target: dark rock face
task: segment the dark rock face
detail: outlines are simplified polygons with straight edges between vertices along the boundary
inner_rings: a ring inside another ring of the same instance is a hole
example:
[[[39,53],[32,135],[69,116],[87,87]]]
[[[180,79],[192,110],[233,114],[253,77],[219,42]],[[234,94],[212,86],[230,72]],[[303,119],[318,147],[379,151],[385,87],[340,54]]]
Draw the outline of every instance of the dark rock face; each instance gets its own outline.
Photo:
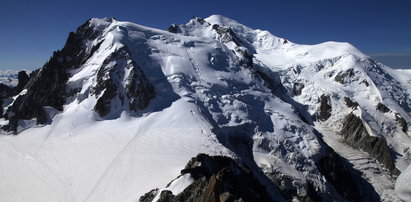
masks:
[[[20,93],[28,82],[29,81],[29,77],[25,71],[20,71],[18,74],[18,84],[13,90],[14,92],[12,93],[16,95]]]
[[[253,67],[253,54],[249,53],[247,50],[243,49],[238,49],[237,51],[242,54],[241,55],[245,58],[243,58],[239,61],[239,65],[249,68],[252,70],[251,68]]]
[[[160,196],[157,202],[174,202],[176,201],[175,197],[172,192],[168,190],[165,190],[161,192],[160,195]]]
[[[111,107],[116,107],[114,102],[117,101],[121,108],[125,107],[133,111],[144,109],[155,96],[154,89],[150,82],[149,82],[140,68],[131,58],[131,56],[127,48],[123,47],[114,53],[106,59],[97,74],[97,84],[92,91],[92,95],[100,96],[98,99],[94,109],[101,117],[105,116],[114,109]],[[124,81],[127,83],[124,87],[122,83]],[[125,72],[125,71],[129,71],[128,77]]]
[[[178,33],[179,32],[179,28],[176,24],[172,24],[172,26],[171,24],[167,30],[168,31],[172,33]]]
[[[311,182],[303,182],[299,180],[297,180],[283,173],[279,172],[270,172],[264,174],[279,188],[280,192],[284,198],[288,201],[293,201],[291,200],[296,199],[299,201],[324,201],[325,196],[321,196],[323,195],[317,191]]]
[[[351,98],[345,97],[344,96],[344,101],[347,106],[351,108],[355,109],[359,106],[358,102],[355,102],[350,99]]]
[[[226,43],[232,41],[238,46],[240,46],[242,45],[241,41],[236,35],[232,29],[228,27],[222,27],[216,24],[214,24],[212,25],[212,29],[213,29],[220,35],[221,39],[220,39],[222,43]]]
[[[3,117],[4,110],[3,109],[3,100],[7,98],[10,98],[19,94],[24,88],[28,82],[29,81],[29,77],[25,71],[20,71],[18,74],[18,85],[14,87],[10,87],[0,83],[0,117]]]
[[[343,123],[343,129],[339,132],[343,137],[345,142],[349,145],[357,149],[360,149],[366,152],[381,163],[389,170],[390,170],[392,174],[397,175],[399,174],[399,170],[396,168],[392,158],[390,150],[387,144],[385,139],[381,137],[370,136],[366,130],[365,126],[360,118],[351,113],[345,119]]]
[[[403,132],[407,132],[408,130],[408,125],[406,121],[399,113],[395,113],[395,120],[400,124],[401,128],[401,129]],[[383,113],[387,113],[392,111],[388,108],[388,107],[381,103],[378,103],[377,107],[375,108],[378,110],[382,112]]]
[[[388,107],[381,103],[378,103],[377,107],[375,108],[378,110],[384,113],[386,113],[390,112],[390,109]]]
[[[61,111],[66,99],[66,83],[68,79],[68,75],[67,70],[80,67],[93,53],[86,52],[86,48],[85,41],[94,39],[99,35],[99,31],[95,30],[88,21],[77,29],[76,33],[71,32],[62,51],[56,51],[47,63],[42,67],[40,71],[35,74],[35,77],[31,78],[27,86],[27,92],[24,96],[19,96],[15,101],[12,106],[10,106],[5,114],[5,118],[9,120],[9,124],[3,127],[4,130],[16,132],[18,120],[29,120],[35,118],[37,119],[37,123],[42,124],[46,123],[47,118],[43,109],[44,106],[49,106]],[[23,74],[20,79],[25,79]]]
[[[10,97],[12,94],[12,88],[2,83],[0,83],[0,97],[1,99]]]
[[[318,165],[320,171],[330,183],[334,186],[337,191],[345,200],[350,201],[362,201],[357,185],[353,179],[348,169],[341,161],[339,156],[333,151],[329,147],[329,151],[327,155],[323,157],[317,162],[317,167]]]
[[[406,133],[408,130],[408,125],[406,121],[399,113],[395,113],[395,118],[396,120],[400,125],[402,129],[402,131]]]
[[[203,198],[204,198],[203,195],[206,187],[208,183],[208,179],[206,177],[202,177],[190,185],[182,192],[176,196],[178,202],[179,201],[188,201],[192,202],[197,201],[204,201]]]
[[[367,88],[369,85],[368,81],[365,79],[360,83],[364,83],[364,84]]]
[[[205,154],[200,154],[191,160],[181,172],[181,174],[190,174],[195,181],[182,192],[174,197],[175,201],[206,201],[210,202],[231,201],[248,201],[252,202],[257,201],[273,201],[267,192],[265,187],[258,181],[250,171],[250,170],[236,163],[235,161],[228,157],[218,156],[209,156]],[[164,195],[164,198],[169,199],[164,201],[173,201],[173,198],[169,192],[162,192],[160,196]],[[139,201],[143,201],[143,196]]]
[[[350,69],[344,72],[342,72],[336,75],[335,80],[336,81],[342,84],[346,84],[349,80],[351,78],[355,75],[353,69]]]
[[[24,120],[37,119],[37,124],[44,124],[49,123],[50,119],[44,110],[44,106],[52,107],[58,111],[62,111],[67,98],[77,93],[76,89],[67,89],[67,83],[69,76],[68,71],[81,67],[98,49],[102,42],[96,44],[90,51],[86,44],[88,41],[97,39],[101,35],[101,31],[93,26],[90,20],[77,29],[75,33],[71,32],[63,49],[55,52],[48,62],[37,72],[34,72],[29,80],[25,73],[19,73],[19,83],[15,91],[21,91],[23,87],[27,88],[27,93],[18,97],[4,114],[4,117],[9,120],[9,124],[3,127],[3,130],[17,132],[17,127],[19,120]],[[120,110],[120,108],[112,109],[112,100],[117,97],[120,104],[116,107],[124,107],[134,111],[140,110],[146,107],[151,99],[155,97],[154,89],[136,63],[132,60],[128,48],[124,47],[114,53],[105,60],[103,66],[99,69],[97,77],[98,83],[95,88],[91,90],[92,94],[98,96],[97,102],[94,108],[96,112],[102,116],[106,115],[113,110]],[[122,82],[126,83],[126,87],[121,85]],[[127,78],[124,78],[126,71],[127,71]],[[109,23],[111,19],[106,19]],[[13,88],[11,93],[13,94],[14,90]]]
[[[231,158],[219,156],[210,156],[203,154],[199,154],[197,157],[193,158],[181,172],[181,174],[189,173],[196,180],[201,180],[204,176],[208,181],[207,186],[203,188],[202,199],[204,201],[232,201],[236,200],[249,201],[272,201],[267,192],[264,186],[259,183],[259,182],[248,169],[238,164],[233,160]],[[193,193],[191,191],[186,189],[183,192]]]
[[[0,99],[0,118],[4,117],[3,116],[4,110],[2,104],[3,106],[3,100]]]
[[[325,95],[322,95],[320,98],[320,106],[319,119],[322,121],[326,121],[331,115],[332,108],[330,104],[330,97]]]
[[[1,83],[0,84],[0,117],[2,117],[4,112],[3,108],[2,104],[3,106],[3,99],[5,99],[9,97],[10,97],[11,91],[12,91],[10,87]]]
[[[160,190],[156,189],[154,189],[152,190],[140,197],[139,202],[149,202],[153,201],[153,200],[158,192]]]
[[[1,83],[0,84],[0,99],[2,99],[14,96],[20,93],[24,88],[28,82],[29,81],[29,77],[25,71],[20,71],[18,74],[18,82],[17,86],[13,87],[10,87]]]
[[[302,91],[305,86],[303,83],[295,83],[293,87],[293,89],[294,95],[298,96],[301,95]]]
[[[239,47],[245,44],[241,41],[241,40],[230,27],[223,27],[217,24],[213,24],[212,27],[217,33],[220,37],[220,41],[223,43],[233,42],[234,43]],[[243,48],[236,48],[236,50],[235,51],[241,54],[243,58],[242,57],[239,61],[239,65],[250,68],[252,68],[253,64],[253,55],[250,51]]]
[[[203,18],[198,17],[194,17],[194,19],[202,25],[206,22]]]

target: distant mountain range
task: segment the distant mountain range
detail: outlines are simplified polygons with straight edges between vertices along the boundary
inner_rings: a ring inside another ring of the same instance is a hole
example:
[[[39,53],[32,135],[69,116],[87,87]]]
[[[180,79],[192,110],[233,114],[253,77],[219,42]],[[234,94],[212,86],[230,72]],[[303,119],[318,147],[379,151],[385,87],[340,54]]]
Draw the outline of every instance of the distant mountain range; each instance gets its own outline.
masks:
[[[128,22],[117,21],[113,18],[91,19],[70,34],[64,47],[54,53],[50,60],[40,69],[29,74],[19,73],[19,83],[13,87],[1,86],[0,150],[0,201],[258,201],[391,201],[408,200],[411,193],[409,184],[411,156],[411,70],[396,70],[377,62],[348,43],[329,42],[313,45],[302,45],[273,35],[267,31],[250,28],[224,16],[214,15],[204,19],[196,17],[181,25],[172,25],[164,31]]]
[[[411,69],[411,54],[403,54],[399,53],[397,54],[374,54],[370,56],[374,58],[374,59],[387,65],[393,68],[398,69]]]
[[[32,72],[29,70],[0,70],[0,83],[2,83],[9,86],[16,86],[18,82],[18,73],[21,71],[26,71],[28,75],[29,74]]]

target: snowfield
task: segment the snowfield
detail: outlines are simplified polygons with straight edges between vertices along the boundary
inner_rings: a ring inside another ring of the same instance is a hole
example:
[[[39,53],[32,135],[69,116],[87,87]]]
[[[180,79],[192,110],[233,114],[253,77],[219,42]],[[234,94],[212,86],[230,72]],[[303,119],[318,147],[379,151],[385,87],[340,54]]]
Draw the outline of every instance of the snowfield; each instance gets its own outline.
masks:
[[[251,162],[267,173],[281,173],[290,178],[303,194],[306,183],[311,182],[318,192],[336,196],[334,200],[342,200],[320,171],[316,162],[327,154],[326,143],[352,165],[372,186],[382,201],[410,200],[411,187],[407,185],[411,160],[411,130],[403,130],[396,117],[402,117],[406,123],[411,124],[411,70],[395,70],[375,62],[348,43],[328,42],[315,45],[300,45],[275,36],[266,31],[251,29],[235,21],[219,15],[214,15],[204,19],[194,18],[186,24],[177,26],[176,33],[146,27],[128,22],[122,22],[107,18],[90,20],[89,26],[100,33],[96,39],[83,42],[90,57],[79,67],[71,69],[68,73],[67,89],[77,89],[67,99],[62,111],[46,107],[48,115],[52,120],[50,124],[36,125],[36,120],[20,120],[16,135],[0,135],[0,201],[136,201],[144,194],[154,188],[164,189],[169,182],[178,177],[168,188],[176,195],[192,182],[190,176],[179,176],[181,171],[190,159],[200,153],[228,156],[242,162]],[[132,70],[131,65],[138,66],[154,89],[156,95],[143,110],[134,111],[124,105],[124,100],[113,98],[110,104],[111,110],[106,116],[100,116],[95,110],[96,103],[104,94],[93,94],[101,81],[114,80],[123,90],[127,87]],[[370,136],[384,138],[393,154],[396,168],[404,171],[395,183],[395,177],[368,153],[351,147],[342,142],[339,132],[343,127],[343,120],[350,113],[357,115],[363,122]],[[328,96],[331,110],[329,119],[319,121],[322,95]],[[127,50],[130,56],[106,62],[120,50]],[[343,97],[348,97],[360,106],[356,109],[346,106]],[[384,113],[376,109],[377,103],[382,103],[391,111]],[[104,73],[104,68],[117,70],[112,74]],[[7,125],[9,121],[1,117],[0,125]],[[303,86],[298,93],[295,89],[297,83]],[[231,32],[221,29],[215,26],[230,28]]]
[[[411,184],[411,165],[404,170],[398,178],[395,185],[395,191],[397,195],[401,200],[405,201],[409,201],[411,198],[411,188],[410,190]]]
[[[8,164],[3,164],[1,174],[2,182],[0,191],[2,200],[9,201],[134,201],[153,187],[161,187],[177,176],[188,160],[199,152],[217,155],[228,155],[229,151],[213,140],[213,135],[210,131],[206,131],[207,126],[198,121],[198,111],[194,106],[190,107],[182,101],[177,101],[167,109],[139,119],[132,118],[125,115],[116,120],[100,121],[93,120],[93,114],[88,113],[86,109],[74,109],[72,114],[60,114],[55,117],[55,125],[36,128],[24,131],[17,136],[2,136],[1,141],[1,160],[8,160]],[[67,105],[66,112],[70,113],[71,109]]]

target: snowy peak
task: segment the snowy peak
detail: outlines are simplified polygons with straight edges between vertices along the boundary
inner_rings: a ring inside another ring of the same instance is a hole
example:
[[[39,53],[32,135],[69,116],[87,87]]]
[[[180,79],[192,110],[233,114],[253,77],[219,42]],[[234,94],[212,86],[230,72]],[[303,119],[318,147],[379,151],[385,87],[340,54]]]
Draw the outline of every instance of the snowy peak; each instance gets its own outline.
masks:
[[[4,115],[9,121],[3,128],[9,131],[18,131],[21,120],[34,120],[39,124],[49,123],[53,117],[45,109],[46,105],[62,112],[64,105],[69,104],[67,101],[83,102],[87,98],[96,97],[87,102],[95,102],[94,110],[102,117],[110,114],[111,118],[119,117],[121,111],[137,112],[147,106],[149,100],[155,96],[151,85],[138,65],[132,58],[130,51],[122,42],[125,36],[119,35],[121,26],[116,26],[116,21],[112,18],[97,19],[93,18],[78,28],[76,32],[70,33],[63,49],[55,52],[48,62],[38,72],[27,87],[27,92],[17,97],[15,101],[11,103]]]
[[[275,36],[267,31],[258,29],[254,30],[246,26],[241,24],[236,21],[220,15],[213,15],[204,19],[196,17],[190,20],[187,24],[181,25],[172,25],[169,29],[169,31],[189,36],[194,36],[218,39],[230,49],[237,53],[246,51],[249,55],[254,54],[255,59],[264,63],[277,67],[282,67],[300,63],[315,62],[321,60],[339,57],[351,54],[361,58],[366,56],[349,43],[331,42],[327,42],[315,45],[305,45],[295,44],[286,39]],[[241,57],[242,54],[237,54]]]
[[[0,122],[4,134],[20,134],[15,137],[0,136],[7,139],[0,152],[2,159],[17,158],[19,163],[0,168],[7,178],[6,182],[15,181],[12,174],[17,166],[17,174],[26,175],[26,169],[36,165],[43,172],[60,173],[63,177],[56,179],[49,175],[36,175],[27,182],[45,193],[52,187],[62,192],[72,189],[75,201],[93,201],[110,200],[133,201],[151,189],[164,187],[164,197],[180,196],[176,190],[182,191],[195,181],[188,175],[179,176],[181,171],[190,159],[200,153],[225,156],[236,160],[236,164],[224,158],[231,165],[248,167],[253,176],[244,173],[240,175],[266,187],[272,200],[289,200],[396,200],[393,190],[394,177],[411,162],[410,140],[411,104],[408,80],[396,71],[375,62],[348,43],[329,42],[313,45],[301,45],[273,35],[267,31],[255,30],[223,16],[214,15],[207,18],[194,18],[185,24],[172,26],[166,31],[108,18],[92,18],[70,34],[63,49],[56,51],[47,63],[31,77],[18,93],[1,97],[2,115]],[[196,183],[215,184],[218,177],[208,176]],[[9,195],[13,199],[19,199],[21,189],[17,185]],[[41,187],[33,185],[45,176],[52,182]],[[47,201],[46,194],[32,196],[39,201]],[[158,190],[146,196],[162,198]],[[174,178],[172,189],[164,186]],[[206,158],[211,163],[221,157]],[[224,166],[213,174],[224,173]],[[174,190],[181,182],[184,186]],[[120,183],[112,179],[123,179]],[[31,145],[28,149],[21,145]]]
[[[217,24],[221,26],[230,27],[236,27],[241,25],[240,23],[227,17],[220,15],[212,15],[206,18],[205,17],[205,21],[209,22],[211,24]]]
[[[93,28],[101,31],[105,29],[107,27],[112,23],[116,21],[116,19],[112,17],[107,17],[103,18],[92,18],[88,20],[88,22]]]

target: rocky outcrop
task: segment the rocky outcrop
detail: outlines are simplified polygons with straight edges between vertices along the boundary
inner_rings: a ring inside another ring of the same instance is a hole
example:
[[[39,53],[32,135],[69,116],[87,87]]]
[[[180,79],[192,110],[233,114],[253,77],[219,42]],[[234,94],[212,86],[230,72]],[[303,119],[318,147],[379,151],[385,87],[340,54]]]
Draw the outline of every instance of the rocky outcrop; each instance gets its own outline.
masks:
[[[92,94],[98,97],[94,110],[102,117],[117,109],[128,109],[134,112],[143,109],[148,106],[150,100],[155,97],[154,89],[151,83],[149,82],[140,68],[132,59],[127,47],[122,47],[107,58],[103,63],[97,74],[97,85],[92,90]]]
[[[320,103],[319,116],[319,120],[324,121],[326,121],[329,117],[330,119],[332,108],[330,104],[331,103],[330,98],[330,97],[326,95],[322,95],[320,98]]]
[[[284,173],[275,171],[271,171],[269,172],[265,172],[265,175],[278,187],[279,191],[286,200],[291,201],[295,199],[299,201],[325,201],[322,199],[326,196],[321,197],[322,194],[317,191],[312,183],[308,181],[303,181],[290,176]]]
[[[9,120],[9,124],[3,127],[4,130],[17,132],[18,120],[25,120],[36,119],[38,124],[45,124],[48,120],[46,113],[43,108],[46,106],[52,107],[60,111],[62,110],[67,97],[66,88],[66,84],[69,77],[68,70],[80,67],[93,53],[98,47],[98,45],[94,47],[91,51],[88,51],[86,43],[87,41],[96,39],[99,35],[101,31],[94,28],[90,20],[77,29],[76,33],[72,32],[69,35],[65,45],[62,50],[54,52],[52,57],[49,60],[30,80],[26,87],[27,87],[27,93],[18,97],[5,113],[4,117]]]
[[[395,119],[400,125],[403,132],[406,133],[408,130],[408,125],[406,121],[399,113],[395,113]]]
[[[395,122],[396,120],[401,127],[401,130],[406,133],[408,130],[408,125],[406,121],[399,113],[395,113]],[[392,111],[385,105],[379,102],[376,108],[376,109],[383,113],[387,113]]]
[[[340,82],[338,83],[344,84],[348,83],[350,81],[350,77],[351,79],[355,74],[354,75],[354,71],[353,69],[349,69],[343,72],[338,73],[335,78],[335,81]]]
[[[55,52],[48,62],[28,81],[28,77],[24,73],[19,74],[19,78],[22,82],[17,86],[15,91],[21,91],[26,82],[27,93],[18,97],[4,114],[4,117],[9,120],[9,124],[3,127],[4,130],[17,132],[17,128],[19,120],[27,120],[36,119],[38,124],[45,124],[51,121],[44,109],[45,106],[54,108],[59,111],[62,111],[67,98],[74,95],[79,90],[67,88],[67,82],[70,76],[68,72],[74,69],[81,67],[93,54],[101,46],[102,40],[91,48],[87,44],[91,41],[97,39],[101,34],[101,28],[95,28],[91,20],[78,28],[76,32],[71,32],[63,49]],[[97,102],[94,109],[100,116],[104,116],[108,114],[113,110],[130,109],[130,111],[137,111],[146,107],[151,99],[155,97],[154,89],[148,81],[142,71],[132,59],[127,47],[123,47],[115,52],[105,60],[102,66],[97,73],[97,84],[90,92],[98,98]],[[114,104],[115,109],[113,109],[113,99],[117,97],[120,104]],[[104,19],[108,22],[112,22],[114,19]],[[13,89],[8,94],[13,94]]]
[[[160,189],[153,189],[142,196],[140,197],[139,202],[149,202],[153,201],[155,197],[159,190]]]
[[[17,86],[15,86],[12,90],[13,96],[18,94],[23,90],[25,86],[28,82],[29,81],[29,77],[25,71],[20,71],[18,74],[18,82]]]
[[[294,95],[298,96],[302,94],[302,89],[306,86],[302,83],[294,83],[293,88]]]
[[[17,79],[18,77],[18,82],[17,86],[13,87],[8,86],[1,83],[0,84],[0,99],[2,99],[14,96],[18,94],[23,90],[25,86],[28,82],[29,81],[29,77],[25,71],[19,71],[18,74]]]
[[[29,77],[25,71],[20,71],[18,74],[18,82],[17,86],[13,87],[10,87],[1,83],[0,84],[0,117],[3,117],[4,110],[2,106],[3,104],[3,100],[18,95],[24,88],[28,82],[29,81]]]
[[[163,190],[160,194],[160,196],[158,200],[156,201],[159,202],[174,202],[176,201],[175,197],[171,191],[167,190]]]
[[[240,58],[239,63],[239,65],[249,68],[253,71],[251,68],[253,67],[253,54],[252,54],[248,51],[246,49],[238,48],[237,47],[236,51],[241,54],[242,58]]]
[[[196,17],[192,18],[202,25],[206,22],[204,18]]]
[[[196,157],[192,158],[181,172],[181,175],[189,174],[195,181],[185,188],[182,192],[175,195],[166,187],[164,190],[154,189],[140,197],[139,202],[152,202],[157,195],[159,201],[170,202],[175,201],[179,202],[192,201],[209,201],[213,202],[232,201],[274,201],[267,192],[266,187],[261,184],[252,173],[250,169],[237,163],[232,159],[228,157],[218,156],[211,156],[204,154],[200,154]],[[329,183],[333,186],[340,196],[336,196],[333,200],[359,201],[363,198],[360,194],[357,184],[353,179],[349,170],[338,155],[330,148],[328,148],[328,154],[317,161],[316,165]],[[305,186],[297,189],[296,186],[297,181],[287,178],[285,174],[273,175],[267,174],[279,187],[278,197],[287,200],[291,200],[296,199],[300,201],[327,201],[327,198],[320,193],[310,181],[303,185],[299,184],[298,186]]]
[[[392,174],[397,175],[399,174],[399,170],[396,168],[392,158],[391,153],[386,141],[383,137],[378,137],[370,136],[367,131],[361,119],[354,114],[350,113],[345,119],[343,123],[343,127],[341,131],[340,130],[340,135],[343,136],[345,142],[349,145],[357,149],[360,149],[368,153],[368,154],[386,167]]]
[[[191,160],[181,172],[181,174],[190,174],[195,181],[175,197],[170,191],[162,191],[160,194],[160,199],[163,198],[163,201],[206,201],[210,202],[237,201],[248,201],[252,202],[257,201],[273,201],[267,192],[265,187],[258,181],[249,169],[236,163],[234,160],[228,157],[218,156],[211,156],[204,154],[200,154]],[[140,198],[140,201],[147,201],[147,194]]]
[[[245,43],[244,44],[241,40],[230,27],[224,27],[217,24],[212,24],[212,29],[216,31],[216,32],[219,36],[221,42],[224,43],[233,42],[237,47],[235,48],[235,52],[237,52],[240,56],[238,63],[241,67],[242,66],[250,68],[253,66],[253,56],[252,51],[248,50],[248,48],[243,47]]]
[[[361,201],[362,198],[360,194],[356,183],[353,179],[351,174],[346,166],[342,162],[340,157],[330,148],[328,148],[328,154],[322,158],[316,163],[320,171],[325,177],[335,188],[340,195],[347,201]]]
[[[359,106],[358,102],[355,102],[350,99],[351,98],[345,97],[344,96],[344,101],[346,105],[347,106],[353,109],[355,109]]]
[[[370,86],[370,85],[366,79],[365,79],[362,81],[360,82],[363,83],[366,87]]]
[[[3,102],[4,102],[3,100],[7,98],[11,97],[12,93],[12,88],[8,86],[1,83],[0,84],[0,117],[3,117],[4,110],[3,107]]]
[[[11,93],[9,92],[11,92],[11,88],[8,86],[1,83],[0,84],[0,117],[2,117],[4,112],[3,105],[3,99],[8,98]]]
[[[223,27],[213,23],[212,28],[213,29],[217,32],[220,37],[220,41],[223,43],[234,42],[237,46],[241,46],[242,45],[241,41],[236,35],[232,29],[228,27]]]
[[[386,113],[390,112],[390,109],[388,107],[381,103],[378,103],[377,107],[376,105],[376,109],[382,112],[382,113]]]
[[[178,33],[179,32],[179,28],[178,25],[174,24],[172,24],[172,26],[171,24],[167,30],[168,31],[172,33]]]

